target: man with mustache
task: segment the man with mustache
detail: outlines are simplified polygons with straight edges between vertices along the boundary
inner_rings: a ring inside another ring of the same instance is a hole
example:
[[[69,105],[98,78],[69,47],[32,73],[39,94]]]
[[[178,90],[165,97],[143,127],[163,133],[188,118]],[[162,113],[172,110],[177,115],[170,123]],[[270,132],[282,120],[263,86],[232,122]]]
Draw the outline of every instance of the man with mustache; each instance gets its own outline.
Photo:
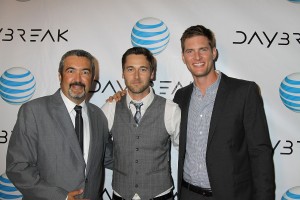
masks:
[[[97,200],[101,199],[101,186],[103,179],[103,164],[105,148],[108,138],[108,126],[106,118],[102,111],[96,106],[86,101],[87,95],[95,76],[95,64],[93,56],[89,53],[83,50],[71,50],[64,54],[61,59],[58,70],[60,82],[60,89],[53,95],[38,98],[22,105],[19,111],[17,120],[11,137],[9,143],[7,155],[7,176],[22,194],[24,199],[37,200],[41,199],[46,200],[63,200],[84,199]]]

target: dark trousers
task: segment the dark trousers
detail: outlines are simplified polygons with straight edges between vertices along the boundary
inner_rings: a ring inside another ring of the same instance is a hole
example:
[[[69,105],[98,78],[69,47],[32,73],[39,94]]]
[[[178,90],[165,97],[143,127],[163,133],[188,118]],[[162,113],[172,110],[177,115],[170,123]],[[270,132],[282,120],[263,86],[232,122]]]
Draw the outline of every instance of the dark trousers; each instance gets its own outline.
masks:
[[[172,198],[166,199],[169,200],[174,200],[173,196]],[[112,200],[116,200],[114,197]]]
[[[126,200],[121,197],[117,196],[114,194],[111,196],[113,197],[112,200]],[[174,197],[168,198],[167,199],[162,197],[161,198],[159,197],[155,198],[154,199],[154,200],[157,199],[158,200],[162,199],[167,200],[174,200]]]
[[[194,192],[187,189],[188,188],[182,187],[181,188],[180,194],[181,192],[180,199],[178,200],[214,200],[214,198],[212,197],[205,197],[200,194]]]

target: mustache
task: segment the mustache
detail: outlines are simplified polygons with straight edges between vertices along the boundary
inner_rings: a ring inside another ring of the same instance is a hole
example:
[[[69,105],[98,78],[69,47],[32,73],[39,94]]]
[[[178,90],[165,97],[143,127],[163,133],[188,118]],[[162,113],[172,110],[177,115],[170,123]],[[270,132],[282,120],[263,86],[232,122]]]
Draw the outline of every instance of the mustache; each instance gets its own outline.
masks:
[[[74,86],[72,85],[80,86],[85,88],[85,84],[81,82],[74,82],[70,84],[69,87]]]

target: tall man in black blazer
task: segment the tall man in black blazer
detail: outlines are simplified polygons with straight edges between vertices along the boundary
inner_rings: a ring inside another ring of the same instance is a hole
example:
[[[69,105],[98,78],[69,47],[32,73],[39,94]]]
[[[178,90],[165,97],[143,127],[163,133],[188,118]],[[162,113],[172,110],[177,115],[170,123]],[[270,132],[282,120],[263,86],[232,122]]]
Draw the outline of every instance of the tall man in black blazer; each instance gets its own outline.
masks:
[[[179,200],[200,200],[204,199],[223,200],[275,200],[274,166],[273,161],[273,152],[269,134],[267,122],[263,106],[263,102],[257,85],[253,82],[231,78],[220,72],[215,70],[215,61],[217,57],[216,40],[212,31],[199,24],[188,28],[181,37],[182,59],[193,76],[194,82],[187,86],[178,90],[175,95],[174,102],[179,104],[182,112],[179,151],[178,180]]]
[[[72,200],[76,198],[80,199],[99,200],[101,193],[100,187],[103,180],[103,161],[106,143],[108,139],[108,124],[105,116],[100,108],[86,101],[87,94],[95,77],[95,68],[93,56],[88,52],[81,50],[72,50],[64,54],[60,62],[59,70],[60,88],[55,94],[36,99],[22,105],[19,111],[17,120],[10,139],[7,154],[7,176],[19,190],[23,195],[23,200]],[[78,124],[83,128],[82,135],[78,138],[74,127]],[[76,124],[76,109],[81,107],[82,122],[80,119]]]

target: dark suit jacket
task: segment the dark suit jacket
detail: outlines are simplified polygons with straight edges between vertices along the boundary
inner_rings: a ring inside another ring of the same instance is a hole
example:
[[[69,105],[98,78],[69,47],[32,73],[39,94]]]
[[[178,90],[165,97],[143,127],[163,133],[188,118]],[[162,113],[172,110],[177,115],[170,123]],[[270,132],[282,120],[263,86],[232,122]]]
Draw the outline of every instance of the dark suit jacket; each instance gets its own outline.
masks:
[[[275,200],[275,188],[273,158],[273,151],[269,135],[266,117],[263,106],[263,102],[257,85],[253,82],[235,79],[222,74],[212,114],[209,132],[206,156],[206,163],[210,182],[214,198],[217,200]],[[179,148],[178,181],[178,191],[180,192],[183,175],[183,168],[186,149],[187,126],[189,105],[191,96],[193,89],[193,83],[187,86],[178,90],[175,95],[174,102],[179,104],[182,113],[181,120],[181,127]]]
[[[87,103],[90,126],[90,146],[88,158],[87,167],[84,160],[71,119],[58,89],[58,91],[53,95],[36,99],[22,105],[18,114],[18,118],[11,137],[9,143],[7,155],[7,176],[20,191],[23,195],[23,199],[27,200],[65,200],[68,192],[82,188],[84,188],[84,197],[93,200],[99,199],[101,194],[100,187],[103,176],[103,161],[106,143],[108,136],[108,127],[106,118],[102,111],[93,104]]]

